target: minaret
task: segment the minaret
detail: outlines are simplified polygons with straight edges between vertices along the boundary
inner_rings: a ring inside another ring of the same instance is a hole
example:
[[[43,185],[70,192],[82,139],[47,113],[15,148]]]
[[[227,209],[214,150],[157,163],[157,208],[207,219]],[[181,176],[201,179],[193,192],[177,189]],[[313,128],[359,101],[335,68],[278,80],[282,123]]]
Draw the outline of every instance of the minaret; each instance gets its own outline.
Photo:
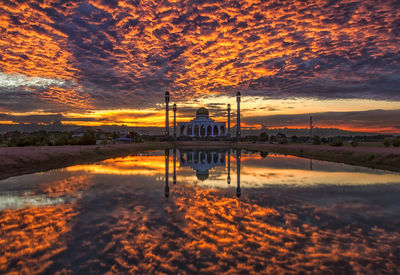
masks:
[[[227,115],[228,113],[227,120],[227,137],[229,138],[231,137],[230,126],[230,116],[231,106],[229,103],[227,106]]]
[[[312,134],[313,130],[313,125],[312,116],[310,116],[310,137],[311,143],[313,138],[313,132]]]
[[[176,128],[176,112],[177,108],[175,103],[174,102],[173,109],[174,116],[173,129],[173,135],[175,141],[177,137]]]
[[[173,184],[176,184],[176,147],[174,147],[173,150]]]
[[[229,185],[231,181],[230,170],[230,163],[231,151],[229,148],[228,150],[227,160],[228,170],[227,182]]]
[[[165,149],[165,197],[169,197],[169,149]]]
[[[165,96],[166,110],[165,127],[165,136],[169,137],[169,103],[170,95],[168,91],[166,93],[165,91]]]
[[[241,149],[237,149],[237,179],[237,183],[236,196],[239,197],[241,196],[240,178],[240,165],[241,153]]]
[[[240,141],[241,137],[241,133],[240,120],[240,107],[241,93],[239,92],[237,92],[237,132],[236,136],[238,141]]]

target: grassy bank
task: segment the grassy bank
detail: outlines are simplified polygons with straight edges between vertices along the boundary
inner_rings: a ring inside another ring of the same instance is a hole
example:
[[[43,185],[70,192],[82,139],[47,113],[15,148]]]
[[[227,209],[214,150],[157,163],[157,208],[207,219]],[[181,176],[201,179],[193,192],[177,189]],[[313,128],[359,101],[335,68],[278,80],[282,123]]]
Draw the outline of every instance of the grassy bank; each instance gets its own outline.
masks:
[[[156,150],[163,149],[173,146],[169,143],[154,142],[152,143],[122,144],[114,145],[98,145],[76,146],[53,146],[31,147],[6,147],[0,148],[0,179],[2,179],[13,176],[43,171],[70,166],[71,165],[89,163],[115,157],[119,157],[150,150]]]
[[[149,142],[145,143],[112,145],[67,146],[18,147],[6,147],[0,148],[0,179],[18,175],[50,170],[77,164],[89,163],[115,157],[119,157],[150,150],[159,150],[173,147],[175,145],[180,148],[227,148],[231,147],[249,150],[267,152],[273,152],[304,157],[381,169],[396,171],[400,171],[400,148],[368,147],[341,147],[288,144],[286,145],[257,143],[253,144],[247,143],[215,142],[180,142],[176,143],[166,142]]]
[[[328,161],[337,162],[367,167],[395,171],[400,171],[400,148],[369,147],[334,147],[326,145],[314,146],[316,145],[305,145],[289,144],[285,145],[275,144],[260,144],[238,143],[233,147],[257,151],[268,152],[272,152],[309,158]]]

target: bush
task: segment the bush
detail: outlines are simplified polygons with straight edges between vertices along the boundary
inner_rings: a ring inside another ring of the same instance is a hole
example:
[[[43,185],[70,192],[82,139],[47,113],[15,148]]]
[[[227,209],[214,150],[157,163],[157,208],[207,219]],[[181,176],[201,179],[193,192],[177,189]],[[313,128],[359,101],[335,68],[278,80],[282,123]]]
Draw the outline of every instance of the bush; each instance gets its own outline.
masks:
[[[313,139],[312,144],[315,145],[321,145],[321,140],[319,136],[314,136]]]
[[[392,140],[392,145],[395,147],[399,147],[400,145],[400,139],[398,138],[396,138]]]
[[[343,146],[343,140],[340,138],[334,138],[332,142],[331,141],[331,146]]]
[[[391,145],[391,139],[387,138],[385,138],[383,142],[384,146],[386,147],[390,147]]]
[[[269,137],[268,134],[267,134],[264,132],[263,131],[260,135],[260,141],[263,142],[267,142]]]
[[[288,142],[287,138],[285,136],[283,139],[282,137],[279,141],[279,144],[287,144]]]
[[[359,145],[358,141],[353,141],[350,143],[352,147],[357,147]]]
[[[277,140],[276,136],[272,135],[271,135],[269,139],[269,143],[271,144]]]

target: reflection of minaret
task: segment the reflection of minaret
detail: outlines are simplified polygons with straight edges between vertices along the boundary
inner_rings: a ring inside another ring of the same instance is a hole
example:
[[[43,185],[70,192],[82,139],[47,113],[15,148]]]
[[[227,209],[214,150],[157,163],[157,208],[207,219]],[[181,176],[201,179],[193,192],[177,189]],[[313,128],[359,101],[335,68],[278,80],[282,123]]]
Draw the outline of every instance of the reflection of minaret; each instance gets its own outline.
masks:
[[[240,178],[240,163],[241,153],[241,149],[237,149],[237,183],[236,196],[239,197],[241,196]]]
[[[169,101],[170,95],[168,91],[166,93],[165,91],[165,96],[166,110],[165,127],[165,136],[169,136]]]
[[[169,197],[169,149],[165,149],[165,197]]]
[[[177,108],[175,103],[173,106],[174,119],[173,126],[173,135],[175,141],[177,136],[176,129],[176,112]]]
[[[231,152],[229,148],[228,153],[227,159],[228,171],[227,182],[229,185],[231,181],[230,172],[230,160]]]
[[[312,143],[313,135],[313,123],[312,116],[310,116],[310,139]]]
[[[176,147],[174,147],[173,150],[173,184],[176,184]]]
[[[230,116],[231,106],[232,105],[228,104],[227,109],[227,116],[228,114],[227,119],[227,137],[229,138],[231,137],[230,120]]]
[[[241,138],[241,134],[240,117],[240,109],[241,93],[239,92],[237,92],[237,136],[236,134],[238,142]]]
[[[310,170],[313,170],[313,166],[312,159],[310,159]]]

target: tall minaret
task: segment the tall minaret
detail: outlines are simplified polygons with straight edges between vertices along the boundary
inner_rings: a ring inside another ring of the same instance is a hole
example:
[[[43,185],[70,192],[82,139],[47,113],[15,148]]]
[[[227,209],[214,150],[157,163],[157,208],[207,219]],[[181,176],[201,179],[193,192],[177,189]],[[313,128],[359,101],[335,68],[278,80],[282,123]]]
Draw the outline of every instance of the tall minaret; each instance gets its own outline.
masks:
[[[236,155],[237,161],[237,183],[236,196],[239,197],[241,196],[240,178],[240,168],[241,162],[240,164],[241,158],[241,149],[237,149],[237,157]]]
[[[174,147],[173,150],[173,184],[176,184],[176,147]]]
[[[231,106],[229,103],[227,106],[227,115],[228,113],[227,120],[227,137],[229,138],[231,137],[230,126],[230,116]]]
[[[165,197],[169,197],[169,149],[165,149]]]
[[[173,129],[173,135],[175,141],[177,137],[176,126],[176,112],[177,108],[175,103],[174,102],[173,109],[174,116]]]
[[[313,130],[313,123],[312,116],[310,116],[310,137],[311,143],[313,138],[313,132],[312,134]]]
[[[166,93],[165,91],[165,96],[166,110],[165,127],[165,136],[169,136],[169,103],[170,95],[168,91]]]
[[[241,134],[240,119],[240,107],[241,93],[239,92],[237,92],[237,122],[237,134],[236,134],[238,142],[241,138]]]
[[[231,181],[230,170],[230,163],[231,151],[229,148],[228,150],[227,160],[228,170],[227,182],[229,185]]]

